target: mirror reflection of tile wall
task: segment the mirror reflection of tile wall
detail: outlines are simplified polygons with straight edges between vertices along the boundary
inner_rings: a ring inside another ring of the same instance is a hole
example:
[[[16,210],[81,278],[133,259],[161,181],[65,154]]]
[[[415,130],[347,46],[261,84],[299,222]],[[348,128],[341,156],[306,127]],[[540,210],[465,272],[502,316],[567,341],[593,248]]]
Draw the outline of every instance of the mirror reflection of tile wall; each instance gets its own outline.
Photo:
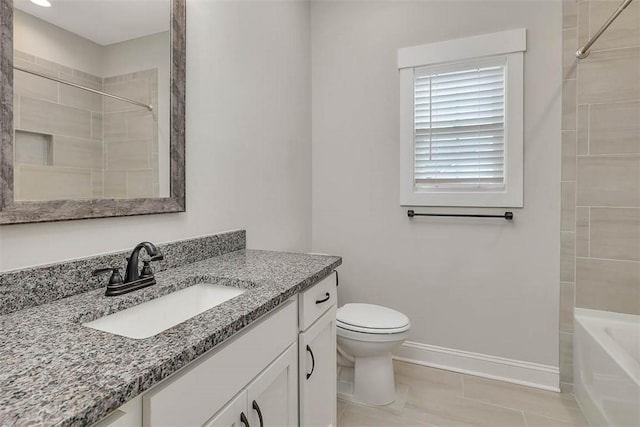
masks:
[[[15,200],[45,200],[70,199],[159,197],[158,159],[158,137],[157,120],[154,113],[136,105],[106,97],[16,70],[14,75],[15,177]],[[157,69],[102,78],[15,50],[14,65],[157,107],[158,101]]]

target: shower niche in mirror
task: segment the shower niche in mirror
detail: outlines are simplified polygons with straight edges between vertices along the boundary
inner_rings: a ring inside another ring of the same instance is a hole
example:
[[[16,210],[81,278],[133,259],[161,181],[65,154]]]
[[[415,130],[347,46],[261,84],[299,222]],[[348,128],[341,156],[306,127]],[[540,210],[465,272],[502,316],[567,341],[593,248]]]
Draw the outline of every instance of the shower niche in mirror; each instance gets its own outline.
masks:
[[[51,7],[41,7],[28,0],[13,0],[13,20],[7,23],[3,10],[1,52],[4,59],[11,59],[11,66],[2,61],[2,80],[14,83],[1,89],[2,101],[8,98],[13,116],[10,141],[6,131],[10,128],[3,114],[1,151],[0,224],[184,211],[184,86],[185,0],[137,0],[132,2],[107,0],[50,0]],[[11,1],[0,0],[3,8],[11,7]],[[12,27],[12,32],[4,32],[6,26]]]

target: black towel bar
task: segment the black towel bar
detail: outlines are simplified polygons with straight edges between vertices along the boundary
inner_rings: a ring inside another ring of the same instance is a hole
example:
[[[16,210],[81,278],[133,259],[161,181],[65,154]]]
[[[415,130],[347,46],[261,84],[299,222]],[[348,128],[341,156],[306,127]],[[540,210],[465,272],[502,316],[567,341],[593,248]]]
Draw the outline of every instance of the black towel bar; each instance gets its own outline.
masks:
[[[501,218],[507,220],[514,220],[513,212],[506,212],[502,215],[497,215],[475,214],[457,214],[435,213],[417,213],[413,210],[408,210],[407,214],[410,219],[416,216],[422,216],[445,217],[463,217],[486,218]]]

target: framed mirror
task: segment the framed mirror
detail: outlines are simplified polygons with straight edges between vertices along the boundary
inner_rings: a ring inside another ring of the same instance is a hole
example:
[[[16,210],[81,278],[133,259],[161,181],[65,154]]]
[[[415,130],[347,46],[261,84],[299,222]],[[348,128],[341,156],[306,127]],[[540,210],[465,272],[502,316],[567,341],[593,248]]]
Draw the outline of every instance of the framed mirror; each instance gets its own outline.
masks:
[[[185,82],[186,0],[138,0],[134,2],[107,0],[0,0],[0,225],[120,216],[181,212],[185,211]]]

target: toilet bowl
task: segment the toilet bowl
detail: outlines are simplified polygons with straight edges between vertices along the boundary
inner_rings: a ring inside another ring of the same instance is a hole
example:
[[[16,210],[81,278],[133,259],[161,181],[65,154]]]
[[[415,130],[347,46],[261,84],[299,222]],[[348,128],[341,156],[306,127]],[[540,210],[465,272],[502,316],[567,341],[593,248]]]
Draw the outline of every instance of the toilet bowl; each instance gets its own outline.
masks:
[[[336,320],[337,326],[338,366],[349,367],[353,366],[352,388],[346,393],[342,393],[340,397],[370,405],[385,405],[394,401],[396,393],[391,353],[406,340],[410,326],[410,322],[407,316],[389,308],[370,304],[352,303],[345,305],[337,310]]]

